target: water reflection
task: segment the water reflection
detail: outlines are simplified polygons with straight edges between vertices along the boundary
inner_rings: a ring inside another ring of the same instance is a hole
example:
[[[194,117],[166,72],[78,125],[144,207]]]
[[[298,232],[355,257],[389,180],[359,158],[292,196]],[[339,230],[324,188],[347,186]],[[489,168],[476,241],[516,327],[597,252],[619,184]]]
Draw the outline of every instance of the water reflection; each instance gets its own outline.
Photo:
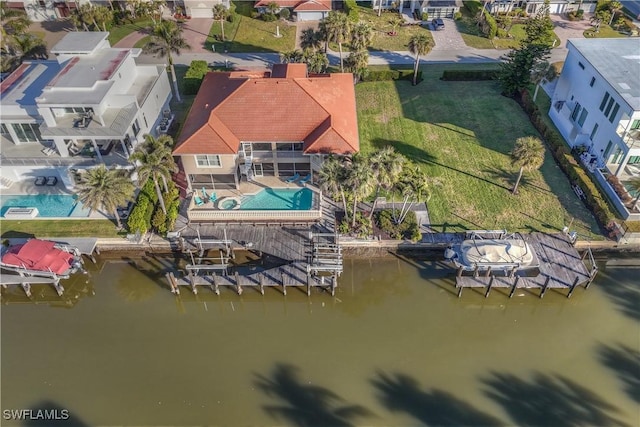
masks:
[[[493,372],[490,377],[481,381],[490,388],[484,392],[501,405],[510,416],[515,424],[521,426],[538,426],[547,425],[559,427],[573,427],[589,425],[602,426],[628,426],[615,417],[620,413],[619,409],[606,401],[594,392],[561,375],[543,374],[539,372],[535,373],[530,381],[514,375]]]
[[[615,371],[620,381],[622,381],[625,387],[625,390],[630,397],[640,404],[640,351],[621,344],[616,346],[602,345],[599,349],[600,359],[606,366]]]
[[[300,381],[298,374],[298,368],[289,364],[276,364],[270,377],[256,374],[255,385],[268,396],[277,398],[282,401],[283,405],[271,405],[263,407],[264,411],[275,419],[284,419],[298,426],[323,426],[346,427],[354,425],[355,420],[366,417],[370,417],[372,413],[361,405],[350,405],[338,395],[329,389],[320,386],[306,384]]]
[[[631,281],[629,280],[632,276],[637,278],[640,274],[640,268],[631,268],[629,265],[624,268],[616,268],[611,266],[607,266],[598,273],[606,278],[603,282],[603,289],[606,294],[623,314],[637,321],[640,321],[640,287],[632,285]]]
[[[505,424],[497,419],[477,409],[446,391],[435,389],[423,390],[417,380],[407,375],[396,373],[391,375],[379,371],[377,375],[371,382],[379,394],[379,398],[385,407],[394,412],[404,411],[426,425],[439,426],[497,426]]]

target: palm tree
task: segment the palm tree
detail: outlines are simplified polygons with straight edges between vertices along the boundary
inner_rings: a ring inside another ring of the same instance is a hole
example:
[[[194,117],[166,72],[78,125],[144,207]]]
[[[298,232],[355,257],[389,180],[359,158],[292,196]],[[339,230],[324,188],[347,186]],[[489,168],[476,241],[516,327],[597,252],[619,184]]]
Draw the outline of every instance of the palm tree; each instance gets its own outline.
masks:
[[[132,200],[135,188],[126,172],[121,169],[108,169],[102,164],[94,168],[88,170],[82,174],[76,190],[81,203],[92,211],[98,211],[103,210],[115,216],[118,228],[123,228],[117,211],[117,207],[125,205],[128,201]]]
[[[397,186],[403,196],[403,203],[399,213],[396,216],[395,202],[393,205],[393,217],[396,224],[401,224],[405,219],[413,204],[421,198],[423,194],[428,193],[428,181],[426,176],[418,166],[412,163],[404,163],[404,165],[398,181]]]
[[[374,177],[367,156],[357,153],[352,156],[352,162],[346,178],[346,186],[350,189],[353,199],[352,224],[352,228],[355,228],[357,207],[358,201],[361,200],[370,195],[375,184],[373,177]]]
[[[396,14],[390,18],[388,22],[392,27],[392,33],[394,36],[397,32],[397,27],[404,23],[404,19],[398,14]]]
[[[269,14],[275,15],[279,9],[280,8],[277,2],[270,2],[267,6],[266,8]]]
[[[281,63],[300,63],[304,62],[304,56],[302,51],[295,49],[297,50],[287,51],[280,53],[280,59]]]
[[[386,146],[382,149],[374,154],[370,157],[370,165],[373,175],[373,179],[377,184],[375,198],[369,217],[371,219],[375,210],[379,194],[381,189],[390,190],[397,182],[403,170],[404,165],[406,161],[405,157],[396,152],[392,146]]]
[[[113,21],[113,10],[105,6],[95,6],[93,9],[93,15],[96,25],[101,24],[102,26],[102,31],[107,32],[107,24],[111,24]]]
[[[354,25],[352,29],[351,36],[351,47],[353,51],[358,51],[367,50],[371,44],[373,40],[373,29],[370,24],[361,21]]]
[[[330,11],[326,18],[322,21],[324,32],[327,42],[333,42],[337,43],[339,47],[340,63],[341,72],[344,72],[343,55],[342,44],[349,38],[351,31],[351,24],[346,14],[336,11]]]
[[[617,13],[618,12],[622,9],[622,5],[621,2],[617,1],[613,1],[609,2],[608,7],[611,13],[611,17],[608,25],[611,26],[612,23]]]
[[[317,50],[320,48],[322,39],[320,33],[313,30],[313,28],[307,28],[302,31],[301,36],[300,42],[300,46],[303,50],[308,49]]]
[[[420,57],[429,53],[433,46],[433,40],[423,33],[419,33],[411,37],[408,46],[411,53],[415,55],[414,74],[412,83],[414,86],[417,85],[417,76],[419,67]]]
[[[170,67],[175,94],[178,102],[182,101],[179,93],[172,54],[180,55],[182,49],[190,50],[191,46],[187,43],[182,34],[182,28],[173,21],[163,21],[156,25],[153,29],[150,41],[143,47],[143,52],[148,53],[155,54],[160,57],[167,57]]]
[[[556,69],[548,61],[544,60],[536,63],[533,67],[531,71],[531,81],[537,85],[534,92],[533,101],[536,101],[537,96],[540,86],[543,81],[551,81],[555,79],[558,75]]]
[[[3,49],[8,49],[13,37],[17,35],[25,34],[28,28],[31,24],[31,21],[25,12],[21,10],[8,8],[5,2],[0,2],[0,47]]]
[[[329,61],[327,55],[323,52],[309,49],[305,49],[303,53],[303,60],[307,65],[309,72],[314,73],[323,73],[329,65]]]
[[[353,73],[354,81],[354,85],[363,77],[368,73],[368,65],[369,55],[368,51],[364,50],[363,51],[351,52],[347,58],[345,62],[346,67],[349,72]]]
[[[637,205],[640,200],[640,177],[635,177],[631,179],[630,179],[628,183],[631,187],[636,193],[636,195],[631,205],[631,209],[635,209]]]
[[[225,42],[224,27],[224,21],[229,17],[230,13],[229,9],[222,3],[217,3],[213,8],[213,19],[219,21],[221,26],[221,41]]]
[[[168,191],[166,180],[171,178],[171,174],[177,172],[178,168],[173,158],[170,147],[173,143],[171,136],[163,135],[158,138],[146,134],[144,143],[139,145],[129,159],[136,162],[140,183],[145,183],[149,178],[153,179],[160,205],[165,215],[167,212],[162,193],[158,182],[158,178],[163,179],[165,192]]]
[[[342,161],[336,156],[329,156],[323,163],[318,175],[318,180],[320,188],[327,193],[333,200],[339,196],[341,197],[345,214],[345,219],[348,220],[347,204],[344,189],[346,174],[346,169]]]
[[[520,181],[525,170],[529,171],[539,169],[542,165],[544,161],[544,146],[538,137],[528,136],[526,137],[517,138],[514,149],[510,153],[512,164],[515,165],[520,166],[518,177],[512,191],[512,194],[517,194]]]

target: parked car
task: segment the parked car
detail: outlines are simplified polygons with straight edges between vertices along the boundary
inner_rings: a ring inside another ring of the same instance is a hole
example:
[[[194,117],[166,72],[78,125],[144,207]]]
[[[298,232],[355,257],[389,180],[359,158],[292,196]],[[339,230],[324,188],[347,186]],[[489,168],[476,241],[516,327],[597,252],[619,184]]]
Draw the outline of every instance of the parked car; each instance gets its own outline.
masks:
[[[432,20],[432,28],[435,30],[441,30],[445,28],[445,25],[443,19],[438,18]]]

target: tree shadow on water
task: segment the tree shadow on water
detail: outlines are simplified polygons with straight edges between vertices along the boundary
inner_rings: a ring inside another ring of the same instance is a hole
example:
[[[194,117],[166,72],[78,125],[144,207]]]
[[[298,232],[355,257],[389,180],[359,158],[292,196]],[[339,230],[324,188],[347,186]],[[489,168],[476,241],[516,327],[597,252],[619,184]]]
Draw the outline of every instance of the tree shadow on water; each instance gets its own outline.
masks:
[[[640,320],[640,288],[632,285],[630,281],[626,284],[624,278],[619,281],[616,277],[617,272],[623,272],[623,269],[612,270],[608,269],[598,274],[608,276],[611,280],[607,283],[601,286],[606,295],[617,307],[624,315],[639,322]],[[635,272],[640,273],[640,269],[634,269]]]
[[[517,426],[549,426],[562,427],[593,426],[627,426],[627,424],[614,417],[620,410],[590,390],[560,375],[548,375],[537,373],[529,380],[523,379],[511,374],[505,374],[493,372],[490,377],[481,381],[490,388],[484,392],[502,406],[511,417]]]
[[[284,403],[280,405],[269,405],[262,407],[273,419],[285,419],[297,426],[318,426],[347,427],[352,426],[356,418],[369,417],[373,415],[370,411],[359,405],[347,405],[345,400],[329,389],[314,385],[305,384],[299,379],[297,367],[287,364],[276,364],[270,377],[256,374],[255,385],[268,396],[280,399]]]
[[[626,392],[635,402],[640,403],[640,352],[624,345],[620,344],[616,347],[603,345],[598,349],[600,359],[606,366],[615,371],[620,381],[624,383]]]
[[[407,375],[397,373],[390,375],[379,371],[377,377],[371,381],[374,386],[380,393],[380,400],[389,410],[397,412],[404,411],[426,425],[435,426],[496,426],[505,425],[499,420],[475,408],[469,404],[459,399],[452,394],[439,389],[423,390],[417,380]]]

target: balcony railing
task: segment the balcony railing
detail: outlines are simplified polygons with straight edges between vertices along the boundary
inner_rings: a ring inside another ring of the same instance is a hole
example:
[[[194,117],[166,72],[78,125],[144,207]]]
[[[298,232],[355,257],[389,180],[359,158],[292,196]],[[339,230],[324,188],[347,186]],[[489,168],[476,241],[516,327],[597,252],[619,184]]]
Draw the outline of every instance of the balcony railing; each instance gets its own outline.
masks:
[[[259,210],[247,210],[243,211],[237,210],[221,210],[213,208],[209,209],[193,209],[188,211],[188,216],[189,220],[209,221],[236,222],[260,222],[297,221],[306,222],[319,220],[322,216],[322,210],[291,210],[281,211]]]

